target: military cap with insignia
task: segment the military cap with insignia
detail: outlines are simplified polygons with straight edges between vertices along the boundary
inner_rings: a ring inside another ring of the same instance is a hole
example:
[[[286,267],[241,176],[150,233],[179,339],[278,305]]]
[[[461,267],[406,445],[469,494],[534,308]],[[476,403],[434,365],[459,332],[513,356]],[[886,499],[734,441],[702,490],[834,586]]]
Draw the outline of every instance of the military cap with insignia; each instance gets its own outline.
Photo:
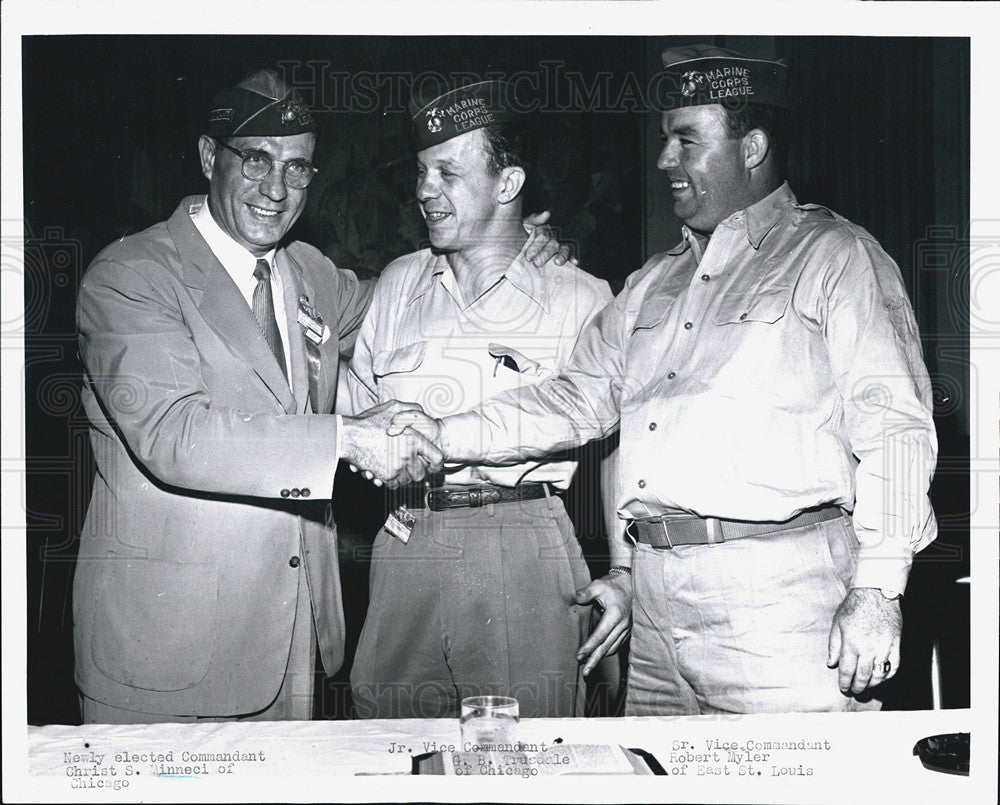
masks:
[[[681,107],[716,104],[732,108],[749,103],[762,104],[787,109],[788,68],[783,62],[750,58],[737,52],[710,45],[696,44],[665,49],[661,55],[664,70],[658,78],[656,98],[660,109],[667,110]]]
[[[490,80],[450,88],[442,92],[440,85],[416,89],[409,103],[409,111],[414,127],[417,149],[422,150],[476,129],[503,124],[517,118],[518,112],[508,84],[504,81]]]
[[[216,95],[210,108],[207,134],[215,139],[239,136],[286,136],[316,131],[315,118],[297,91],[288,85],[274,69],[262,69],[248,76],[234,86],[223,90]]]

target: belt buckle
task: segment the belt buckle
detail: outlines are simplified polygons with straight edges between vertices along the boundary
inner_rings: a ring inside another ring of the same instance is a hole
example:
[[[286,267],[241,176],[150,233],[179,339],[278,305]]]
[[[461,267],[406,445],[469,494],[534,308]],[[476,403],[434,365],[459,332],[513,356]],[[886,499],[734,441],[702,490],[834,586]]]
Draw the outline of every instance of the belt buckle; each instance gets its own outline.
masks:
[[[427,508],[432,511],[442,511],[449,507],[445,505],[441,494],[443,490],[439,488],[429,488],[425,494],[425,499],[427,504]]]

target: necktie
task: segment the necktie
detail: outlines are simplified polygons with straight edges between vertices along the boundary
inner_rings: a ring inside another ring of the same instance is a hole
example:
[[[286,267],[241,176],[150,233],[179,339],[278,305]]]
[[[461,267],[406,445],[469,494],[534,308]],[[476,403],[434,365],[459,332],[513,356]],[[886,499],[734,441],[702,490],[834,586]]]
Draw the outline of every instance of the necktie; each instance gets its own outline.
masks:
[[[275,316],[275,311],[270,280],[270,269],[266,260],[257,260],[254,276],[258,281],[252,297],[252,306],[253,312],[268,345],[281,368],[283,374],[287,377],[286,367],[282,343]]]

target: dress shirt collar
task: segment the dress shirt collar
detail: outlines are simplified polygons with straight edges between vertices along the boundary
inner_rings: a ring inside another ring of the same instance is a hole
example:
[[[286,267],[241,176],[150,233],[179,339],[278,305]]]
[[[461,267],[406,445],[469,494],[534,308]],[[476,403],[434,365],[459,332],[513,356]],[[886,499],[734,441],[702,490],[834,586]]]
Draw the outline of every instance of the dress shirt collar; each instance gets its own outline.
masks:
[[[192,220],[216,257],[241,289],[246,285],[248,277],[252,277],[258,258],[234,240],[218,224],[210,213],[207,198],[192,215]],[[267,261],[272,270],[275,268],[274,262],[275,250],[273,248],[261,258]]]
[[[502,278],[527,296],[547,313],[551,312],[551,302],[548,289],[543,275],[543,271],[560,270],[547,263],[541,270],[524,258],[524,250],[527,246],[527,241],[520,252],[503,274]],[[414,288],[407,302],[407,307],[431,290],[435,282],[439,281],[445,273],[450,274],[454,281],[454,276],[445,254],[434,255],[425,270],[424,274]]]
[[[770,232],[789,208],[798,203],[789,185],[786,181],[774,191],[752,205],[731,215],[718,225],[744,229],[749,243],[758,250],[766,235]],[[672,256],[679,255],[691,247],[691,240],[696,236],[685,224],[682,228],[683,240],[667,253]]]

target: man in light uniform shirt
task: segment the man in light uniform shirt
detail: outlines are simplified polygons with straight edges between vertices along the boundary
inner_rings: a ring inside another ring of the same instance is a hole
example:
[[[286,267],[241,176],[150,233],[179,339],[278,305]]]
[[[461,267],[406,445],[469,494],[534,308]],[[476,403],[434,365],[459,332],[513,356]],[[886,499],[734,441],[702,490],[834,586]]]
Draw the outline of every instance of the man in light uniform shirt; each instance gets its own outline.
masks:
[[[516,696],[522,716],[579,716],[582,690],[576,656],[585,635],[589,594],[574,595],[591,580],[559,493],[567,488],[576,465],[563,459],[504,467],[455,465],[426,492],[422,487],[392,501],[404,505],[376,536],[371,571],[371,601],[351,676],[354,708],[360,717],[457,717],[463,696],[492,693]],[[437,417],[462,410],[500,391],[535,383],[566,363],[583,325],[612,298],[608,285],[578,269],[537,269],[524,257],[525,233],[521,223],[522,188],[531,171],[529,134],[510,102],[508,85],[489,80],[410,101],[418,146],[416,194],[428,226],[431,247],[395,260],[381,275],[352,358],[349,382],[355,411],[395,399],[415,402]]]
[[[784,178],[787,70],[783,64],[752,59],[713,47],[694,46],[664,52],[663,147],[657,165],[669,178],[675,214],[684,221],[683,241],[630,277],[623,292],[584,331],[572,358],[558,378],[487,401],[472,412],[418,425],[440,442],[448,460],[501,462],[521,460],[578,445],[620,426],[619,512],[635,542],[632,590],[625,575],[609,581],[618,591],[592,641],[619,623],[632,597],[633,626],[626,713],[631,715],[852,710],[879,706],[869,690],[894,674],[899,664],[900,605],[913,555],[937,536],[927,491],[937,455],[929,386],[915,321],[898,268],[867,232],[821,206],[798,203]],[[418,416],[397,416],[399,427]]]

